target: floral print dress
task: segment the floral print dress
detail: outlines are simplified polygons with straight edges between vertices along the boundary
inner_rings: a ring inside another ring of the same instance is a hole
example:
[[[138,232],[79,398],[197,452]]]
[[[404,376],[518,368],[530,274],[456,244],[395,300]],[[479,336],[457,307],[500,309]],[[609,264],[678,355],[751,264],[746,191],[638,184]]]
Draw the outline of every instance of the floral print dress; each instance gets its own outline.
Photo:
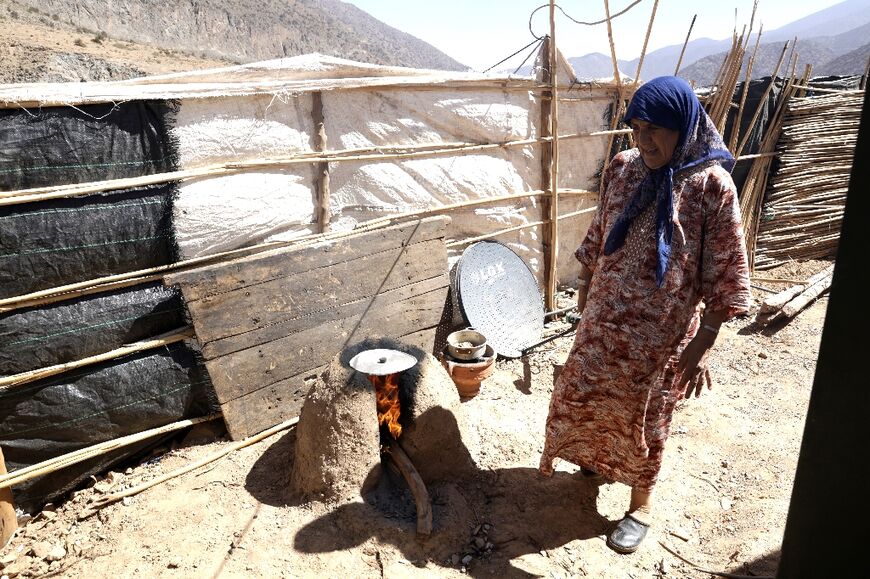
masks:
[[[632,222],[623,246],[607,256],[603,252],[604,239],[648,172],[636,148],[616,155],[606,170],[598,210],[575,256],[593,272],[586,303],[576,334],[574,345],[556,382],[546,426],[546,440],[540,467],[542,474],[552,474],[555,457],[591,469],[611,479],[648,492],[655,486],[674,408],[684,393],[676,388],[675,369],[682,350],[698,329],[701,300],[712,311],[726,311],[726,318],[748,311],[750,301],[748,269],[735,187],[729,173],[714,161],[674,175],[674,227],[669,265],[661,288],[657,286],[654,202]]]

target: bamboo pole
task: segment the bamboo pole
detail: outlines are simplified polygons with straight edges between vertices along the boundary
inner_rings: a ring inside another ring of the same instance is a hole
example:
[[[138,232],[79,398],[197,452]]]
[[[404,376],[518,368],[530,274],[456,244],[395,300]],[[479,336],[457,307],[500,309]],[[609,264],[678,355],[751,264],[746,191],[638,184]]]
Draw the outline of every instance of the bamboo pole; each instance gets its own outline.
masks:
[[[548,233],[549,252],[547,258],[545,304],[548,311],[555,308],[555,299],[557,280],[557,273],[559,234],[557,217],[559,213],[558,182],[559,159],[558,138],[558,69],[555,15],[555,0],[550,0],[550,44],[549,48],[551,92],[551,124],[550,135],[552,139],[550,181],[550,198]]]
[[[0,299],[0,313],[4,313],[17,309],[72,299],[87,295],[162,279],[165,273],[180,271],[268,251],[288,248],[297,249],[320,243],[362,234],[398,221],[445,213],[454,210],[523,198],[540,197],[547,195],[549,191],[537,190],[516,194],[490,197],[411,212],[380,217],[358,224],[354,230],[334,232],[318,235],[307,235],[294,240],[265,243],[206,256],[184,260],[171,264],[93,279],[3,299]],[[595,192],[577,189],[559,189],[560,195],[596,195]]]
[[[217,413],[197,418],[188,419],[100,443],[47,460],[0,476],[0,489],[7,488],[98,456],[104,455],[119,449],[160,435],[169,433],[201,423],[221,418],[221,413]]]
[[[493,150],[512,147],[533,145],[552,142],[553,136],[496,143],[475,144],[467,143],[441,148],[430,148],[434,145],[409,146],[405,152],[353,155],[342,155],[343,151],[334,151],[327,155],[314,156],[310,153],[274,159],[234,162],[181,171],[170,172],[144,176],[79,184],[0,192],[0,206],[79,196],[108,191],[126,189],[195,178],[224,176],[254,169],[277,168],[303,163],[332,163],[348,161],[369,161],[376,162],[400,159],[412,159]],[[588,138],[629,133],[630,129],[620,129],[558,135],[558,140],[566,140]],[[397,150],[403,147],[390,147]]]
[[[237,450],[254,444],[290,428],[298,423],[299,417],[294,417],[255,435],[242,440],[230,443],[217,452],[181,468],[177,469],[131,488],[100,497],[93,502],[91,506],[97,510],[128,497],[133,496],[147,489],[194,470],[219,459]]]
[[[634,79],[634,87],[638,85],[645,56],[655,17],[659,0],[654,0],[654,2],[645,37]]]
[[[747,133],[741,141],[737,149],[734,153],[735,156],[740,156],[764,107],[768,96],[772,90],[789,45],[786,41],[777,64],[771,77],[771,81],[762,96],[750,122],[747,129]]]
[[[728,148],[732,151],[735,151],[738,140],[742,120],[749,87],[751,83],[751,78],[752,71],[757,55],[763,30],[763,23],[758,30],[755,46],[747,64],[747,69],[744,81],[744,85],[737,114],[736,114],[731,137]],[[753,11],[753,20],[755,14],[756,1]]]
[[[622,115],[623,101],[622,84],[613,36],[608,0],[604,0],[605,6],[608,40],[611,54],[611,58],[615,83],[617,91],[617,97],[610,125],[611,131],[615,130],[619,122]],[[608,145],[605,154],[605,169],[608,162],[609,163],[613,145],[613,133],[608,140]],[[604,170],[602,173],[599,182],[599,190],[603,189]],[[555,308],[547,308],[551,310]]]
[[[104,353],[80,359],[75,361],[59,364],[9,376],[0,377],[0,393],[21,385],[59,374],[78,368],[120,358],[134,353],[166,346],[194,337],[193,328],[188,327],[181,330],[172,331],[150,339],[138,341]]]
[[[682,48],[675,68],[674,77],[678,74],[685,51],[690,38],[691,33],[697,17],[697,14],[695,14],[691,22]]]
[[[546,225],[549,222],[546,220],[541,220],[499,230],[462,240],[457,240],[449,242],[445,244],[447,248],[470,244],[474,242],[525,229]],[[558,216],[559,220],[565,219],[593,212],[597,210],[597,206],[568,213]]]
[[[315,166],[316,221],[319,233],[324,233],[328,231],[330,218],[330,179],[328,162],[320,162]],[[312,111],[314,126],[314,149],[322,154],[328,150],[327,136],[325,128],[322,97],[322,92],[318,91],[311,94],[313,98]]]

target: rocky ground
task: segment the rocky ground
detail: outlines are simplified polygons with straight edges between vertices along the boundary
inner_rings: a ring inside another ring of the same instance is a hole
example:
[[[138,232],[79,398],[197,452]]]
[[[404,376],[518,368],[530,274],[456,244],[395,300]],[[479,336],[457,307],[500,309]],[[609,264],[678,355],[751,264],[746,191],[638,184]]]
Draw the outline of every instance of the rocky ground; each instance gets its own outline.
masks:
[[[109,474],[60,505],[50,506],[26,523],[0,555],[1,573],[9,578],[58,575],[66,577],[253,577],[459,577],[463,575],[506,577],[708,577],[696,567],[747,575],[775,575],[827,302],[825,296],[789,323],[758,331],[752,317],[734,320],[723,327],[712,363],[714,389],[678,407],[657,493],[656,523],[641,551],[621,556],[606,548],[605,536],[624,512],[630,490],[619,484],[594,485],[576,473],[572,465],[561,463],[553,479],[541,479],[536,472],[553,375],[566,357],[571,336],[545,344],[523,359],[498,361],[497,373],[485,381],[479,395],[461,404],[462,438],[478,469],[469,480],[432,484],[435,532],[427,542],[415,541],[415,506],[401,479],[388,478],[377,492],[365,498],[351,496],[334,504],[292,502],[286,489],[293,460],[295,433],[291,430],[231,454],[225,458],[94,513],[90,505],[104,493],[138,484],[212,454],[229,443],[184,444],[139,465]],[[822,261],[785,265],[765,276],[803,280],[828,265]],[[757,287],[781,288],[783,284],[756,282]],[[556,321],[548,330],[554,332],[565,325]]]
[[[114,39],[102,33],[78,29],[24,5],[8,0],[4,0],[0,5],[0,83],[106,81],[230,65],[229,61],[195,56],[172,50]]]

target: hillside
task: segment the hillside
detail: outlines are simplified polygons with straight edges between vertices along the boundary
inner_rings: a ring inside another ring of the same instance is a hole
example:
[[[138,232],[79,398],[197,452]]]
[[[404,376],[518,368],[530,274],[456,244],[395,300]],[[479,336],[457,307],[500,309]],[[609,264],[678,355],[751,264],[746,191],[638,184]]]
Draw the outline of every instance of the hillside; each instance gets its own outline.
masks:
[[[839,74],[864,74],[870,55],[870,43],[868,43],[850,52],[835,58],[814,69],[814,73],[821,76]]]
[[[707,86],[713,83],[727,53],[723,52],[706,57],[688,66],[681,68],[679,76],[687,80],[694,81],[697,86]],[[827,63],[837,56],[835,52],[823,44],[812,40],[799,41],[797,45],[798,63],[796,70],[799,75],[803,72],[805,64],[813,64],[814,70],[821,63]],[[781,55],[784,42],[761,43],[752,72],[752,78],[758,78],[772,74]],[[785,75],[791,51],[790,47],[780,71],[781,76]],[[741,79],[745,76],[746,69],[750,54],[746,55],[741,72]],[[846,74],[844,71],[836,74]]]
[[[172,2],[148,2],[141,0],[15,0],[64,22],[95,32],[104,32],[111,37],[183,51],[192,54],[248,62],[318,52],[324,54],[379,64],[463,71],[467,68],[421,40],[388,26],[356,7],[338,0],[179,0]]]
[[[853,65],[839,70],[837,58],[864,45],[870,37],[870,0],[847,0],[774,30],[765,30],[761,42],[773,44],[763,49],[774,52],[773,56],[766,53],[759,59],[760,72],[753,71],[753,76],[762,76],[772,71],[781,50],[782,42],[798,37],[798,49],[801,63],[811,63],[816,67],[821,67],[833,74],[853,74],[857,71]],[[689,41],[687,45],[681,68],[682,76],[702,84],[709,84],[713,81],[726,52],[731,48],[731,38],[720,40],[700,38]],[[645,79],[672,74],[683,44],[674,44],[649,52],[645,57],[641,77]],[[593,68],[586,70],[586,65],[593,62],[588,55],[579,58],[575,69],[579,78],[595,76]],[[627,61],[619,61],[620,69],[630,75],[636,70],[638,58]],[[863,66],[856,72],[863,72]],[[754,35],[750,44],[754,45]],[[764,2],[761,7],[763,16]]]
[[[151,74],[158,74],[224,66],[232,63],[226,60],[199,57],[161,48],[113,39],[61,24],[45,15],[30,11],[13,2],[1,2],[0,7],[0,83],[101,81],[118,80]]]

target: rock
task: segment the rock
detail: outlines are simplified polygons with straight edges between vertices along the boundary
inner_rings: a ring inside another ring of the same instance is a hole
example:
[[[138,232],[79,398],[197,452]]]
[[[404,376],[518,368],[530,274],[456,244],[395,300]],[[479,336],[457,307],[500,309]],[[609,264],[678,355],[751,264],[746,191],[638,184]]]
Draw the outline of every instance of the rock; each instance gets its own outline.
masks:
[[[19,558],[9,565],[4,567],[3,574],[12,577],[16,576],[31,568],[35,560],[35,559],[29,556],[24,556]]]
[[[730,499],[726,498],[722,498],[720,501],[721,508],[724,510],[730,510],[732,503]]]
[[[485,546],[486,542],[480,537],[476,537],[474,540],[474,544],[477,549],[483,549]]]
[[[765,359],[769,358],[768,357],[767,353],[763,351],[759,351],[758,354],[759,358]]]
[[[455,566],[459,564],[460,560],[460,554],[456,553],[452,555],[451,559],[451,563]]]
[[[473,559],[472,555],[467,555],[463,557],[461,561],[464,566],[468,566],[472,561]]]
[[[40,514],[40,516],[46,520],[50,521],[53,520],[57,517],[57,513],[54,511],[47,511],[43,510]]]
[[[52,549],[52,545],[47,542],[40,541],[33,544],[30,551],[33,556],[39,559],[43,559],[47,558]]]
[[[172,560],[167,564],[167,568],[171,569],[175,569],[179,568],[180,564],[177,560]]]
[[[52,547],[46,558],[49,561],[58,561],[64,558],[67,553],[63,546],[58,544]]]

